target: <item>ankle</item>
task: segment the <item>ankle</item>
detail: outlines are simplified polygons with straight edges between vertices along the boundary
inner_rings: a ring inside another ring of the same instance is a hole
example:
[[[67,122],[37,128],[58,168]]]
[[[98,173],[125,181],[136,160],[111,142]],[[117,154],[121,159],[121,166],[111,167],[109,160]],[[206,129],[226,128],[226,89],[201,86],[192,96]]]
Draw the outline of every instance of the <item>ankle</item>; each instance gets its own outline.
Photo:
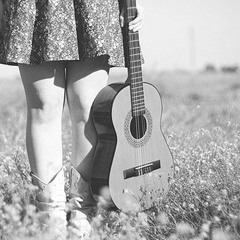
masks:
[[[33,185],[37,186],[38,188],[36,191],[36,200],[39,202],[49,203],[58,202],[66,202],[66,195],[64,190],[65,188],[64,174],[63,169],[60,169],[52,178],[48,183],[43,182],[41,179],[32,173],[30,173],[32,180]]]

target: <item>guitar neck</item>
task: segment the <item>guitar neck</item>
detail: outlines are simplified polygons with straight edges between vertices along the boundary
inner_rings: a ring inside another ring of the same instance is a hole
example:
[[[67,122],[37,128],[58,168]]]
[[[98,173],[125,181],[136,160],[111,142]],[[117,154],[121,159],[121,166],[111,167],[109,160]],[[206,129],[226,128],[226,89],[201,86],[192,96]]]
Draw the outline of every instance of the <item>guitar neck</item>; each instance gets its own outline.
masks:
[[[126,27],[127,48],[128,64],[128,77],[130,81],[131,97],[132,111],[132,115],[135,116],[143,115],[145,112],[145,107],[143,87],[142,69],[141,62],[141,54],[139,40],[139,36],[138,32],[134,32],[128,29],[129,23],[135,18],[137,14],[136,5],[136,0],[124,0],[125,6],[125,16],[124,16]]]

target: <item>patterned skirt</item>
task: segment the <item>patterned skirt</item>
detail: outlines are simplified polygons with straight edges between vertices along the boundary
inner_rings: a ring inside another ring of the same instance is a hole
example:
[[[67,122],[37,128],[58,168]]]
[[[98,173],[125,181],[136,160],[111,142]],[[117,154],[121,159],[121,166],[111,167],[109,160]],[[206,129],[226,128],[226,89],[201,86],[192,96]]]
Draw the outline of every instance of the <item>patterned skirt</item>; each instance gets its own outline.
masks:
[[[119,4],[118,0],[4,0],[3,27],[0,38],[0,63],[15,65],[19,63],[30,64],[39,64],[48,61],[57,61],[78,60],[85,61],[90,58],[104,55],[108,57],[108,63],[112,66],[125,66],[122,32],[119,21]]]

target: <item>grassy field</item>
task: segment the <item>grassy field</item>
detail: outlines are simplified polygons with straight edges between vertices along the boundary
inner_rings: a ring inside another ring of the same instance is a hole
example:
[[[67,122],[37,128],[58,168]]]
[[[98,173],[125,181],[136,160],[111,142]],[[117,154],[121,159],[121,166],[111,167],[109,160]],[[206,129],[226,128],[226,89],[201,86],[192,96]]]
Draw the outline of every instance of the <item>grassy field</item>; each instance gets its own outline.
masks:
[[[177,74],[150,73],[145,73],[144,78],[158,87],[162,97],[163,106],[162,129],[174,157],[175,169],[175,176],[171,183],[167,197],[156,199],[156,207],[150,211],[136,214],[100,211],[98,216],[93,219],[92,224],[94,231],[92,239],[124,239],[199,240],[240,240],[240,100],[240,75],[235,74]],[[0,214],[0,239],[54,239],[51,233],[43,233],[39,231],[38,216],[35,212],[35,208],[29,202],[34,190],[30,183],[28,174],[29,170],[24,140],[26,119],[25,98],[22,86],[19,78],[6,81],[0,81]],[[71,144],[70,139],[71,132],[68,111],[65,111],[63,121],[63,134],[64,164],[67,168],[69,164]],[[116,81],[123,79],[117,76]]]

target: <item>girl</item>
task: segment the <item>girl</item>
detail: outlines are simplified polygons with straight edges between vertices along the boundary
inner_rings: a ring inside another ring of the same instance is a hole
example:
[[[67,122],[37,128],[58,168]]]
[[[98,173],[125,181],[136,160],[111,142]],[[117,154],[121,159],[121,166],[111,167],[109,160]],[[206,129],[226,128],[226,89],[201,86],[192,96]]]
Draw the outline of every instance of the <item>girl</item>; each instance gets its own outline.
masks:
[[[66,235],[66,229],[67,223],[70,232],[80,237],[89,236],[91,230],[88,218],[95,204],[89,188],[90,168],[96,140],[96,134],[89,116],[90,109],[94,99],[99,91],[107,84],[109,68],[113,66],[125,66],[121,27],[123,27],[123,18],[119,11],[122,7],[122,0],[65,0],[13,0],[9,1],[0,0],[0,29],[1,33],[0,52],[0,62],[5,64],[18,65],[20,72],[26,96],[27,106],[27,122],[26,139],[27,151],[30,164],[32,181],[38,188],[35,203],[38,209],[43,212],[43,223],[48,226],[52,224],[60,239],[64,239]],[[68,208],[70,215],[68,223],[66,219],[66,196],[64,190],[64,177],[62,165],[61,121],[65,97],[69,107],[72,124],[72,151],[70,175],[70,188]],[[137,31],[142,27],[143,9],[138,4],[137,11],[137,16],[129,25],[130,30]]]

